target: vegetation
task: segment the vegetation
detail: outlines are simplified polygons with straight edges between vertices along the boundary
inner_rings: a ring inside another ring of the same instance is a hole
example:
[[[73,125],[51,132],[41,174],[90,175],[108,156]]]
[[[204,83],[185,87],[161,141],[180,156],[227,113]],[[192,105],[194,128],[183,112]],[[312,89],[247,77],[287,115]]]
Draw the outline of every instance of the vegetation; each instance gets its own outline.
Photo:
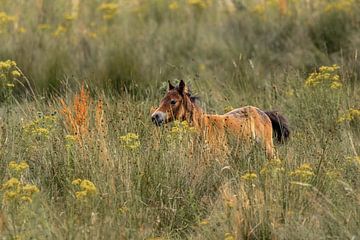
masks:
[[[151,1],[51,0],[0,0],[0,239],[304,239],[356,239],[360,237],[360,92],[359,83],[360,5],[358,0],[268,0],[264,1],[236,0],[157,0]],[[207,112],[220,113],[239,106],[253,105],[263,109],[277,109],[287,116],[292,128],[291,141],[277,146],[278,158],[267,161],[261,148],[245,155],[235,144],[220,152],[208,147],[187,122],[178,122],[159,128],[151,124],[150,113],[163,95],[169,79],[174,82],[183,78],[201,98],[200,104]]]

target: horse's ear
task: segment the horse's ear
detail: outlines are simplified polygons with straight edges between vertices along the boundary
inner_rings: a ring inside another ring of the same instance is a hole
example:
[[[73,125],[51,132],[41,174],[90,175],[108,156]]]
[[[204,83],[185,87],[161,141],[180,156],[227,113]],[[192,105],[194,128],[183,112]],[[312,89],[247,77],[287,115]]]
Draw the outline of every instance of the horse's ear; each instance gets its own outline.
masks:
[[[172,82],[168,81],[169,85],[168,86],[168,90],[173,90],[175,87],[170,83]]]
[[[182,96],[184,93],[185,87],[185,83],[182,79],[179,84],[178,89],[179,92]]]

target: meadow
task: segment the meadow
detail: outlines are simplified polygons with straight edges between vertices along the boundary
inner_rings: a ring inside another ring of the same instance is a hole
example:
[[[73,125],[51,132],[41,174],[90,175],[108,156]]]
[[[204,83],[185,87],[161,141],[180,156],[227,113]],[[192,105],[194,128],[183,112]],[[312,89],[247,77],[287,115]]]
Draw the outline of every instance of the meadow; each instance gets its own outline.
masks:
[[[360,2],[356,0],[223,0],[120,0],[116,1],[92,0],[0,0],[0,239],[145,239],[149,240],[182,239],[360,239],[360,72],[359,48],[360,44]],[[237,146],[230,144],[226,151],[212,151],[187,122],[175,122],[164,127],[157,127],[151,122],[150,113],[164,95],[169,81],[176,83],[181,79],[190,84],[192,92],[200,97],[199,105],[207,112],[221,114],[237,107],[252,105],[265,110],[278,110],[288,118],[292,132],[289,142],[276,145],[277,159],[267,160],[262,150],[256,147],[249,153],[245,153]]]

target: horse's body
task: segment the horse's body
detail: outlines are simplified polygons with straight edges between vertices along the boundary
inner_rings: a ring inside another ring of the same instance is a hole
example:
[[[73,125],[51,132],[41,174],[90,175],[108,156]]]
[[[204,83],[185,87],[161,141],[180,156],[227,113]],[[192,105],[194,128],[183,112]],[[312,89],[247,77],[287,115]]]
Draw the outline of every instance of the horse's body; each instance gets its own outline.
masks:
[[[248,106],[235,109],[222,115],[213,115],[204,113],[200,107],[196,105],[194,98],[185,88],[185,84],[182,80],[176,88],[169,83],[169,89],[166,95],[162,100],[159,106],[152,115],[153,122],[158,125],[176,120],[186,120],[202,133],[203,133],[210,144],[215,145],[226,143],[228,135],[240,142],[246,147],[248,147],[255,143],[259,143],[265,148],[268,158],[274,158],[273,134],[273,130],[275,131],[278,141],[282,142],[289,137],[289,130],[286,119],[274,111],[266,112],[252,106]]]

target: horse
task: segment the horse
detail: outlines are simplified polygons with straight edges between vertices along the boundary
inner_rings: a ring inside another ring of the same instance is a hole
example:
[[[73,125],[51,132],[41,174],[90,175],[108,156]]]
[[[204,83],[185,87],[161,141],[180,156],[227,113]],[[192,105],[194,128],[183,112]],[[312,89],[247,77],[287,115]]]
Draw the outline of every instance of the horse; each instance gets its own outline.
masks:
[[[266,155],[269,159],[275,158],[275,153],[274,149],[273,136],[280,143],[284,143],[290,136],[290,131],[287,119],[277,111],[265,111],[253,106],[247,106],[235,109],[222,115],[214,114],[207,114],[197,105],[196,101],[197,97],[193,96],[182,79],[177,86],[173,86],[169,80],[168,91],[161,101],[159,107],[152,113],[151,118],[153,123],[158,126],[177,120],[182,121],[186,121],[197,130],[204,134],[209,143],[216,146],[227,141],[227,135],[232,135],[246,146],[252,146],[257,143],[264,147]]]

